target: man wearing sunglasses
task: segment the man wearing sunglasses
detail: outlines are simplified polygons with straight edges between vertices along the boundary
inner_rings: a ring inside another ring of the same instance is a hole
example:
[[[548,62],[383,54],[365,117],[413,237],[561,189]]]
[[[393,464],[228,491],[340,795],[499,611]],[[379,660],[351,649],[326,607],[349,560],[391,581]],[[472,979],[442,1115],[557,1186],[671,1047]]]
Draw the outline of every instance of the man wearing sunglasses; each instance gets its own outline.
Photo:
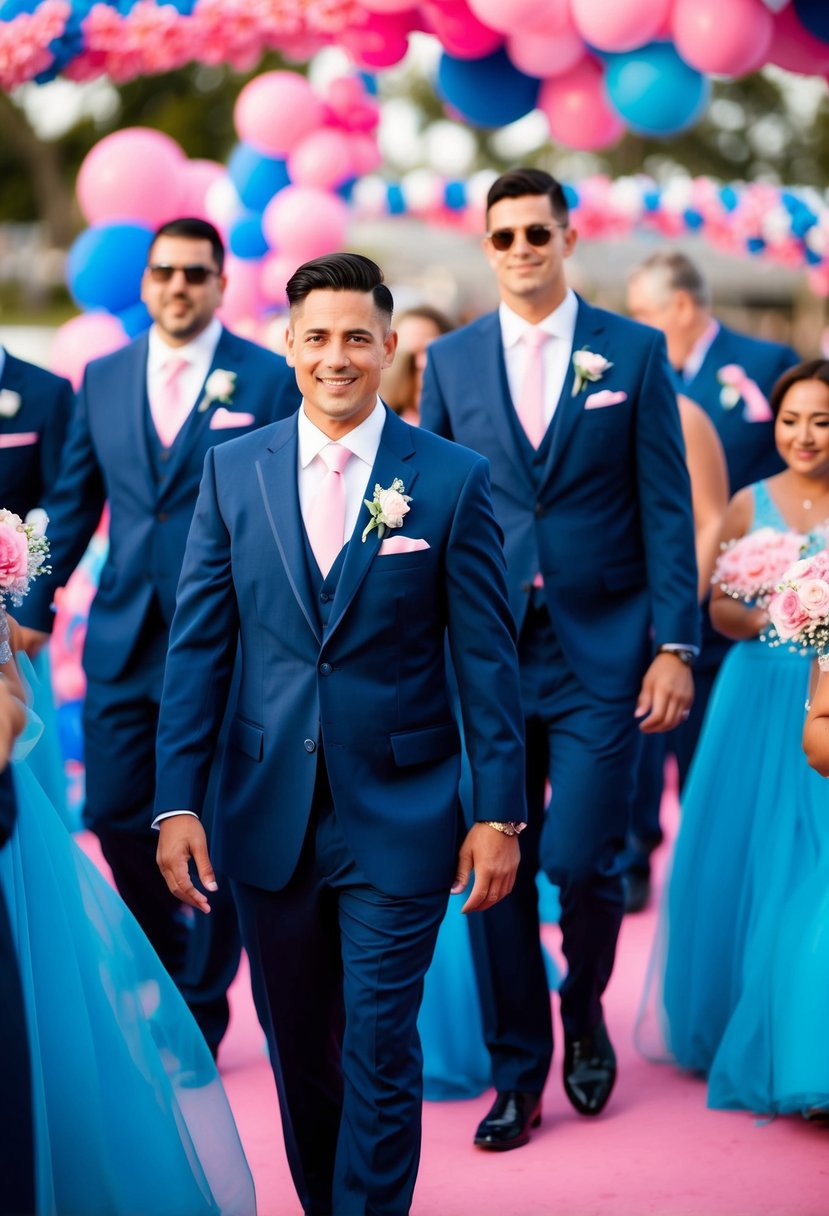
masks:
[[[489,457],[496,514],[504,532],[511,606],[517,622],[526,736],[529,825],[521,838],[522,863],[512,895],[470,926],[497,1098],[474,1138],[482,1149],[507,1150],[525,1144],[538,1121],[553,1049],[550,1001],[540,944],[535,872],[539,864],[561,891],[561,927],[569,971],[561,987],[564,1091],[579,1114],[598,1115],[616,1082],[616,1060],[601,1008],[623,913],[622,867],[641,734],[672,729],[690,709],[694,689],[689,665],[699,639],[694,544],[689,483],[662,335],[586,303],[567,286],[565,265],[577,242],[562,188],[549,174],[529,169],[504,174],[489,190],[484,250],[502,296],[499,310],[430,345],[422,401],[422,424]],[[544,808],[548,779],[553,799]]]
[[[88,364],[56,485],[43,504],[49,514],[52,574],[37,580],[19,613],[30,652],[49,639],[54,591],[65,583],[81,558],[108,501],[110,510],[110,548],[89,618],[83,661],[88,683],[84,707],[86,823],[97,833],[121,894],[186,998],[215,1056],[227,1023],[226,989],[238,964],[239,941],[233,904],[217,905],[211,918],[199,918],[192,932],[158,874],[155,858],[156,834],[151,831],[156,726],[166,652],[183,554],[207,451],[214,445],[290,415],[300,404],[295,381],[283,358],[227,331],[217,317],[226,283],[222,241],[212,224],[185,217],[164,225],[154,234],[142,283],[142,296],[154,324],[126,348]]]

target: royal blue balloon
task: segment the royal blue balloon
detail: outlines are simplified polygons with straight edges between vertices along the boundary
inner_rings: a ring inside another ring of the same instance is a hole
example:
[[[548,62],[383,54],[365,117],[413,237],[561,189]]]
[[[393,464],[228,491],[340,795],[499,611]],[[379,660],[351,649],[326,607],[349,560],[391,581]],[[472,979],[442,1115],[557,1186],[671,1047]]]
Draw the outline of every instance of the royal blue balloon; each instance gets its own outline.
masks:
[[[683,212],[683,217],[687,228],[692,231],[701,228],[704,222],[704,217],[699,211],[693,208],[688,208]]]
[[[763,238],[757,237],[752,237],[747,239],[746,244],[747,250],[753,254],[760,254],[766,249],[766,242]]]
[[[793,0],[793,7],[799,20],[806,30],[822,41],[829,42],[829,8],[825,0]]]
[[[77,238],[70,249],[67,261],[67,280],[70,291],[76,302],[85,309],[101,308],[119,314],[139,301],[141,280],[152,239],[152,230],[139,224],[118,223],[90,227]]]
[[[444,203],[447,209],[455,211],[462,211],[466,208],[467,202],[465,184],[461,181],[450,181],[446,183],[444,190]]]
[[[389,183],[387,186],[387,206],[390,215],[400,215],[405,214],[407,207],[405,198],[401,187],[396,183]]]
[[[228,233],[228,243],[230,250],[236,257],[246,260],[256,260],[268,253],[269,245],[262,229],[262,220],[261,213],[249,212],[243,214],[235,220]]]
[[[605,86],[611,104],[632,130],[640,134],[655,136],[671,136],[693,125],[705,109],[710,91],[710,82],[706,76],[692,68],[681,59],[672,43],[661,41],[650,43],[631,52],[607,55]]]
[[[274,195],[290,183],[285,160],[270,158],[262,155],[247,143],[240,143],[234,148],[227,165],[228,174],[244,206],[253,211],[262,211]]]
[[[728,212],[733,212],[737,207],[739,200],[739,196],[732,186],[723,186],[719,192],[720,201]]]
[[[153,321],[143,301],[139,300],[138,302],[118,313],[118,318],[129,338],[134,338],[148,330]]]
[[[518,120],[535,108],[541,84],[539,79],[525,74],[514,67],[502,47],[493,53],[480,59],[459,59],[443,53],[439,63],[437,77],[437,88],[444,100],[475,125],[488,128],[499,127]]]
[[[575,187],[567,183],[563,183],[562,186],[568,208],[573,211],[578,207],[580,199],[579,193]]]

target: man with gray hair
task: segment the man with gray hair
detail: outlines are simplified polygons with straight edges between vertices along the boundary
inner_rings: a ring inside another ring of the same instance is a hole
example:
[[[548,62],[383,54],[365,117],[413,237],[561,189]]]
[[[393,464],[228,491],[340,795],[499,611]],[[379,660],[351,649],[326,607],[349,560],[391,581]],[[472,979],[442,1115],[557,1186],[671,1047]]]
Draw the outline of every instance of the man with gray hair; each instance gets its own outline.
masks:
[[[628,310],[633,318],[664,332],[676,389],[699,404],[713,421],[725,451],[731,495],[744,486],[774,474],[783,467],[775,447],[773,418],[767,399],[777,378],[800,359],[791,347],[746,336],[723,325],[712,315],[710,287],[698,266],[679,250],[657,251],[631,272],[628,281]],[[649,855],[662,839],[659,821],[665,743],[677,755],[680,789],[688,773],[713,682],[731,643],[711,627],[706,608],[703,621],[703,647],[694,667],[695,697],[689,718],[661,743],[659,738],[646,739],[640,769],[640,785],[633,815],[631,857],[626,884],[626,910],[639,911],[647,902],[649,890]]]

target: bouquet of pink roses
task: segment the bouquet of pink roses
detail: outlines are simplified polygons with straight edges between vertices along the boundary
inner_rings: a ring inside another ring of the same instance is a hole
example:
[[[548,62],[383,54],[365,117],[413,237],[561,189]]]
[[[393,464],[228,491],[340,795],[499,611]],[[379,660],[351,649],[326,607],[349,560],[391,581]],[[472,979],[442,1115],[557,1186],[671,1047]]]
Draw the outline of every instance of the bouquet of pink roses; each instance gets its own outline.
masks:
[[[18,515],[6,509],[0,509],[0,603],[7,598],[14,605],[19,605],[29,589],[30,582],[41,574],[50,572],[45,563],[50,550],[45,535],[47,518],[42,511],[34,522],[24,523]]]
[[[777,636],[771,643],[789,642],[792,648],[815,649],[822,666],[829,657],[826,653],[829,642],[829,551],[823,550],[813,556],[797,561],[783,574],[777,593],[769,600],[768,611]]]
[[[794,532],[782,532],[770,527],[763,527],[724,545],[715,565],[712,581],[733,598],[765,606],[789,567],[798,560],[807,544],[806,537]]]

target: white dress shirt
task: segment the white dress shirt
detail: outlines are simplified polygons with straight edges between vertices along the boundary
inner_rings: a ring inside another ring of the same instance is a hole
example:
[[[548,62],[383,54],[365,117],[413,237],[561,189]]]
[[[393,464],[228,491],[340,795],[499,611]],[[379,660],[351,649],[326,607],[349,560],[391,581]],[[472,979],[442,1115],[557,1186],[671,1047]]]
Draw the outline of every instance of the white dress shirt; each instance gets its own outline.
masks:
[[[163,385],[166,379],[165,364],[172,358],[185,360],[188,365],[178,374],[177,381],[180,388],[182,402],[189,401],[192,408],[196,405],[213,361],[216,349],[222,333],[222,325],[215,316],[200,333],[188,343],[181,346],[173,347],[164,342],[154,324],[149,331],[147,370],[147,390],[151,407],[155,409],[157,392]]]
[[[373,497],[373,486],[369,487],[368,482],[377,454],[386,417],[384,406],[378,398],[373,410],[365,420],[336,442],[326,435],[311,421],[306,412],[304,402],[298,414],[298,482],[299,500],[302,517],[306,520],[316,492],[328,469],[319,454],[323,448],[334,442],[354,453],[342,472],[345,484],[345,538],[351,536],[361,512],[365,514],[365,523],[369,522],[368,512],[364,505],[364,499]]]
[[[513,404],[519,400],[529,348],[521,339],[527,330],[539,328],[551,336],[542,348],[544,395],[544,426],[549,426],[559,400],[571,360],[578,309],[578,300],[574,292],[568,288],[564,299],[557,309],[535,326],[519,316],[503,302],[499,305],[499,317],[508,383]]]
[[[681,371],[681,377],[686,385],[696,377],[713,342],[719,333],[720,324],[713,318],[708,326],[697,340],[686,358]]]

